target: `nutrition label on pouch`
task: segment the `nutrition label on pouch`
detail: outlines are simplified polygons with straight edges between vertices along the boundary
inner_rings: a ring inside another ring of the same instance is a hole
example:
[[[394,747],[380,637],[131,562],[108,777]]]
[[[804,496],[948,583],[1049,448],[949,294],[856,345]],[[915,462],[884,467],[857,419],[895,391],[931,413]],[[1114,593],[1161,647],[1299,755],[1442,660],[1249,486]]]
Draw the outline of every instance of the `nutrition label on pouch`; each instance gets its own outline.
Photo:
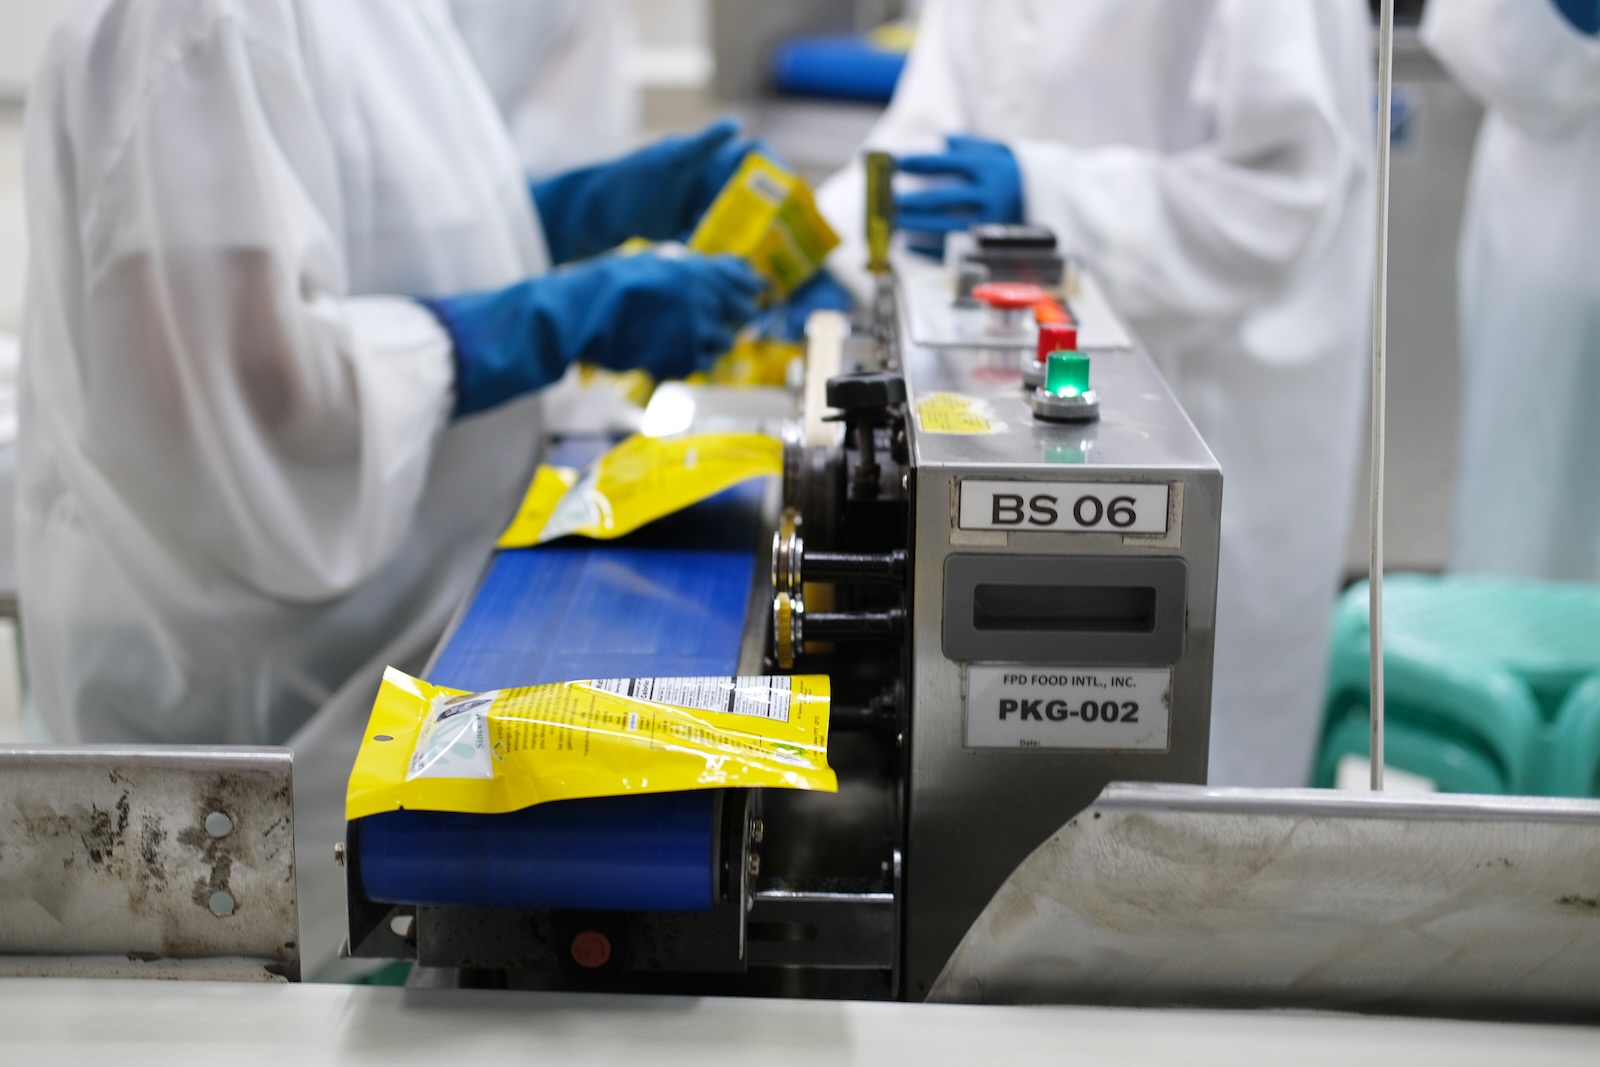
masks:
[[[758,677],[711,677],[655,679],[619,679],[601,680],[590,683],[593,688],[605,692],[684,708],[771,719],[786,723],[790,718],[791,678],[787,676],[762,676]]]

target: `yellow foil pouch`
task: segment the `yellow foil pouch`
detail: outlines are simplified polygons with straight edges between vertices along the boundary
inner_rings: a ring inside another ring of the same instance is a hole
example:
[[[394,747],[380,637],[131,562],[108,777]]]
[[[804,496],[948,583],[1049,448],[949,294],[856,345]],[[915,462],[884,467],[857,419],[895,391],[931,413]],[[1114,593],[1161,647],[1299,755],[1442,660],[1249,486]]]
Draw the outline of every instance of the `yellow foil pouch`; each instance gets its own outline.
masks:
[[[746,787],[837,791],[836,777],[826,762],[831,690],[826,676],[593,680],[473,693],[431,685],[388,667],[348,784],[346,810],[347,820],[403,809],[499,814],[551,801],[641,793]]]
[[[772,284],[776,300],[781,301],[811,278],[821,267],[826,256],[839,242],[838,236],[819,211],[809,187],[804,180],[758,152],[751,152],[720,192],[689,239],[689,248],[707,254],[731,253],[745,259]]]
[[[497,543],[500,548],[525,548],[572,534],[601,540],[618,538],[752,478],[782,474],[782,442],[768,435],[748,433],[710,433],[673,438],[629,437],[611,449],[585,471],[541,465],[512,522]]]

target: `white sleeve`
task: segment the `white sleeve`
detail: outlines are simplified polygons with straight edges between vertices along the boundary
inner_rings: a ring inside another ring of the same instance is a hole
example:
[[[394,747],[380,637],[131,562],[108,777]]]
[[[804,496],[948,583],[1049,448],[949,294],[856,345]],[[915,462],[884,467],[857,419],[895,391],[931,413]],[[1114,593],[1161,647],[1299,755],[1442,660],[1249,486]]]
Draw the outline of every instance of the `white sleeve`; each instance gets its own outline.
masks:
[[[948,43],[954,2],[965,3],[972,0],[929,0],[918,22],[915,43],[887,111],[869,135],[863,149],[883,150],[896,154],[939,151],[944,147],[944,134],[968,130],[972,124],[971,109],[966,106],[969,95]],[[868,299],[872,287],[865,266],[867,256],[864,231],[865,175],[859,152],[846,167],[823,183],[817,194],[818,206],[842,240],[827,261],[828,270],[860,300]]]
[[[1509,120],[1533,132],[1560,135],[1600,114],[1600,42],[1573,27],[1550,0],[1429,0],[1422,29],[1423,43],[1476,98]]]
[[[1282,288],[1328,225],[1345,210],[1349,190],[1365,169],[1372,148],[1348,128],[1349,73],[1335,69],[1341,57],[1367,63],[1367,54],[1340,56],[1313,4],[1265,0],[1223,0],[1217,6],[1189,91],[1193,104],[1210,118],[1210,135],[1198,146],[1175,154],[1124,146],[1083,148],[1028,140],[1012,144],[1022,172],[1027,216],[1056,230],[1065,248],[1083,257],[1123,313],[1135,318],[1176,319],[1238,315]],[[1370,107],[1370,91],[1359,108]]]
[[[407,537],[437,441],[452,409],[453,369],[448,336],[424,309],[401,296],[351,296],[339,237],[340,215],[363,206],[343,203],[340,177],[320,114],[297,59],[245,38],[232,20],[223,20],[163,62],[102,175],[88,182],[80,205],[87,318],[81,329],[85,449],[109,483],[179,557],[273,597],[309,602],[341,596],[383,566]]]
[[[639,94],[628,59],[634,36],[631,6],[619,0],[579,0],[570,4],[571,12],[562,44],[531,71],[510,122],[513,137],[528,173],[537,179],[598,162],[627,152],[638,134]]]
[[[624,0],[452,0],[451,7],[461,36],[502,111],[529,176],[542,178],[619,155],[631,148],[639,130],[639,94],[628,59],[636,35],[632,7]]]

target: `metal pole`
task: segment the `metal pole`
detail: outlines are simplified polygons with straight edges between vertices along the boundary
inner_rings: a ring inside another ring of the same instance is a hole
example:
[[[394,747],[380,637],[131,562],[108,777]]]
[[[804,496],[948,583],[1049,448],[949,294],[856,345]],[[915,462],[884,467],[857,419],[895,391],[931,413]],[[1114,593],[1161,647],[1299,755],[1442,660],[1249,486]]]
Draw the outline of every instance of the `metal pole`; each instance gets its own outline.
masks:
[[[1383,639],[1383,538],[1385,449],[1389,208],[1390,204],[1390,155],[1392,128],[1394,0],[1382,0],[1378,41],[1379,82],[1377,165],[1377,234],[1373,302],[1373,327],[1371,380],[1369,618],[1370,640],[1370,738],[1371,790],[1380,791],[1384,788],[1385,726]]]

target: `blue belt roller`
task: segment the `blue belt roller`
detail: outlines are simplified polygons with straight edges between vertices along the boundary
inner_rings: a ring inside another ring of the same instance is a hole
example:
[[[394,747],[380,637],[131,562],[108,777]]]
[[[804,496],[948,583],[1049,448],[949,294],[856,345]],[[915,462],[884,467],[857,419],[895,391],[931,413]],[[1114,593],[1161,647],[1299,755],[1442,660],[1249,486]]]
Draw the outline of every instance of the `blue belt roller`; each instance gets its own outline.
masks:
[[[472,691],[590,678],[731,675],[736,673],[754,573],[764,483],[749,482],[617,542],[572,542],[498,553],[469,607],[428,674],[436,684]],[[505,815],[402,811],[362,819],[359,828],[360,876],[367,897],[385,903],[670,911],[708,910],[714,902],[715,874],[711,865],[718,831],[713,794],[701,791],[554,802]],[[598,444],[567,445],[552,458],[557,463],[579,466],[599,451]]]
[[[882,48],[863,37],[822,36],[793,38],[780,43],[773,52],[771,67],[774,86],[780,93],[882,103],[890,101],[907,60],[907,53]]]

